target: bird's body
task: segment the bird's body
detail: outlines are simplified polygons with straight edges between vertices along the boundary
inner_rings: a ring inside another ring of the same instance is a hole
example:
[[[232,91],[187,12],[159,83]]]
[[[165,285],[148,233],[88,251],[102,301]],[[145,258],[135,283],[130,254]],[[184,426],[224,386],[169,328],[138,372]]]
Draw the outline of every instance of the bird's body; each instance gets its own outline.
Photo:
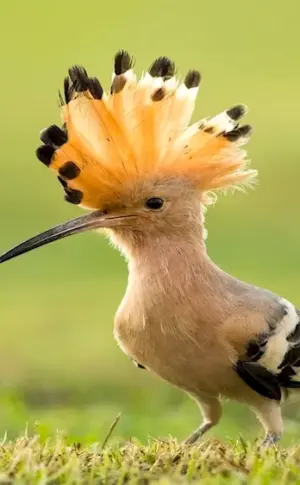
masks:
[[[235,357],[233,350],[230,357],[225,341],[221,339],[220,329],[230,311],[230,307],[224,298],[219,298],[220,304],[211,311],[211,304],[219,290],[211,285],[211,278],[220,273],[203,255],[201,246],[188,248],[183,240],[181,245],[172,245],[167,241],[163,242],[158,240],[156,245],[147,251],[149,266],[143,265],[143,271],[139,271],[138,260],[130,261],[129,265],[130,271],[128,289],[116,316],[114,333],[122,349],[132,358],[173,384],[193,394],[206,393],[217,395],[222,392],[222,371],[233,373],[231,362]],[[146,258],[141,253],[141,261]]]
[[[292,304],[267,290],[249,285],[234,278],[220,269],[211,261],[206,252],[202,234],[202,227],[199,223],[197,232],[193,224],[191,238],[187,238],[188,228],[182,228],[182,241],[178,237],[172,244],[168,237],[157,238],[154,245],[151,237],[136,241],[137,246],[129,250],[122,234],[120,245],[127,248],[129,272],[128,288],[116,316],[114,334],[122,350],[141,365],[190,394],[201,405],[205,420],[211,425],[216,424],[221,415],[220,398],[225,397],[249,404],[257,414],[266,429],[269,439],[273,440],[280,435],[282,425],[278,400],[274,399],[272,384],[259,382],[250,387],[239,375],[235,365],[241,361],[261,363],[268,369],[280,375],[282,371],[280,367],[289,349],[294,348],[297,341],[287,341],[300,323],[300,318]],[[266,398],[257,392],[258,386],[265,387],[264,391],[271,394],[272,398]],[[272,346],[271,353],[267,351],[268,345]],[[199,436],[192,435],[190,441]],[[271,337],[278,340],[272,342]]]
[[[181,84],[176,78],[174,64],[166,57],[158,58],[138,82],[132,68],[132,60],[127,52],[121,51],[115,56],[115,69],[110,93],[106,95],[99,81],[89,77],[83,68],[74,65],[64,83],[65,101],[61,95],[63,127],[51,126],[40,134],[44,144],[37,150],[38,158],[58,174],[67,201],[95,211],[91,213],[60,225],[24,242],[1,257],[2,262],[47,243],[89,229],[104,229],[127,258],[129,270],[128,287],[115,319],[114,334],[122,350],[141,366],[187,392],[199,403],[205,421],[187,442],[192,443],[221,418],[220,397],[225,396],[250,405],[256,413],[266,430],[266,444],[278,439],[282,430],[280,405],[285,391],[300,386],[300,315],[292,304],[269,291],[246,284],[225,273],[212,262],[206,251],[204,219],[205,206],[214,200],[212,191],[245,184],[255,177],[256,172],[247,168],[242,146],[251,132],[249,125],[239,126],[239,121],[247,111],[242,104],[189,126],[201,75],[191,70]]]

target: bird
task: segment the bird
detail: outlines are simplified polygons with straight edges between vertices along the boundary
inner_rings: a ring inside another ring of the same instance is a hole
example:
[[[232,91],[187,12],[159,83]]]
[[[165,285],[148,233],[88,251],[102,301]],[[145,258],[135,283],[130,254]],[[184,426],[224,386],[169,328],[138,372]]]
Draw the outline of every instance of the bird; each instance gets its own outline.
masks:
[[[188,445],[195,443],[221,419],[223,398],[247,404],[257,416],[265,432],[262,445],[273,446],[283,433],[282,404],[292,391],[300,387],[300,312],[292,303],[268,290],[248,284],[227,273],[214,263],[207,253],[205,219],[207,208],[216,202],[218,194],[233,189],[244,190],[255,185],[257,170],[249,168],[249,161],[244,147],[253,131],[250,125],[240,123],[248,109],[243,104],[235,105],[215,115],[191,123],[201,79],[200,71],[192,69],[180,80],[173,60],[165,56],[158,57],[138,79],[135,73],[133,57],[125,50],[119,50],[114,58],[114,67],[110,89],[106,93],[97,77],[90,77],[84,67],[76,64],[70,68],[59,96],[62,124],[50,126],[40,132],[41,145],[36,152],[37,158],[56,175],[64,191],[65,200],[88,210],[85,214],[58,225],[29,239],[0,256],[1,263],[51,242],[85,231],[94,230],[104,234],[126,258],[128,266],[128,285],[114,320],[114,336],[122,351],[141,368],[151,372],[186,393],[198,404],[202,417],[201,425],[183,442]]]

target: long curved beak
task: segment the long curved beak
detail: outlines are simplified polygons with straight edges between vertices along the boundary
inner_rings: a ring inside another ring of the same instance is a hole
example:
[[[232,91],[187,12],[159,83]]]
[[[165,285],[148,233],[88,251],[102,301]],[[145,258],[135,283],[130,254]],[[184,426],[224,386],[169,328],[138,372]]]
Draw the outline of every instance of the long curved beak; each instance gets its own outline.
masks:
[[[6,252],[0,256],[0,263],[2,263],[37,248],[58,240],[81,232],[101,228],[105,228],[114,226],[118,224],[118,222],[130,216],[123,215],[109,216],[100,211],[94,211],[94,212],[84,215],[58,225],[27,240]]]

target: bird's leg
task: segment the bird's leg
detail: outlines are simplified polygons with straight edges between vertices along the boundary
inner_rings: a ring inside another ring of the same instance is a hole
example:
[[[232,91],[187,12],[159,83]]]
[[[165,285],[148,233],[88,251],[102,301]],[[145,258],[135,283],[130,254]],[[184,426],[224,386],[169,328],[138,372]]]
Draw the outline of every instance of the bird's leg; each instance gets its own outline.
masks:
[[[184,440],[183,444],[190,445],[194,443],[202,437],[204,433],[217,424],[220,419],[222,412],[221,405],[218,399],[214,397],[206,396],[197,397],[193,396],[198,403],[202,413],[203,418],[203,422],[199,428],[191,434],[188,438]]]
[[[206,431],[207,431],[212,427],[215,425],[211,422],[203,422],[200,427],[193,432],[190,436],[183,441],[183,444],[188,445],[190,445],[194,443],[200,439]]]
[[[260,406],[256,405],[253,409],[256,415],[263,426],[266,432],[265,437],[260,446],[264,448],[274,446],[276,442],[280,439],[283,429],[283,424],[280,405],[277,401],[271,400],[264,400]]]

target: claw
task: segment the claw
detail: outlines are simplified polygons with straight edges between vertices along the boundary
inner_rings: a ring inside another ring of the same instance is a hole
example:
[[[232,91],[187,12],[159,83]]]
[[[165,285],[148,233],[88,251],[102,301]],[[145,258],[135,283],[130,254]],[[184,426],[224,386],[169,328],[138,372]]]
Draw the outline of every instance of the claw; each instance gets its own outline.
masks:
[[[261,449],[265,449],[276,446],[276,444],[280,439],[281,435],[277,433],[274,433],[270,432],[268,433],[267,433],[259,448]]]

